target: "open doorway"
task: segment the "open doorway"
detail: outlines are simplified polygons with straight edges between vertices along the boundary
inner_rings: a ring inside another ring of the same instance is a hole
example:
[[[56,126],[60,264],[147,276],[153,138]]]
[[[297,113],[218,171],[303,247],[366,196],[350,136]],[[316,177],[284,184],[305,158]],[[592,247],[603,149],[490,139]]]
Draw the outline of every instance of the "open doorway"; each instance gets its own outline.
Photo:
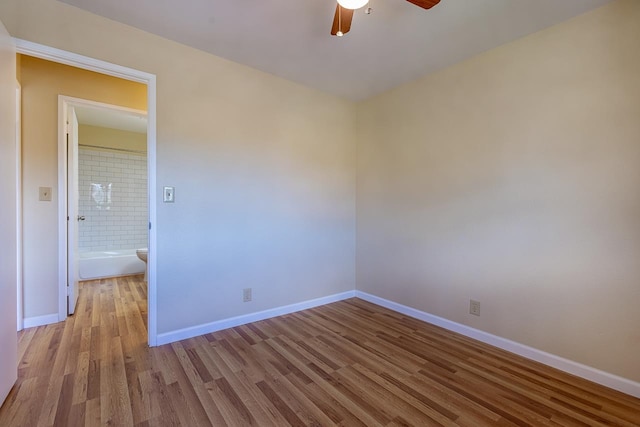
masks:
[[[152,346],[156,344],[156,324],[155,252],[156,238],[154,224],[156,216],[155,200],[156,196],[154,190],[156,186],[155,165],[155,137],[156,133],[155,126],[155,76],[151,74],[75,54],[22,40],[15,38],[16,50],[20,54],[78,68],[99,75],[115,77],[127,82],[143,83],[148,97],[144,103],[147,108],[147,161],[148,168],[147,181],[148,185],[147,189],[148,217],[146,223],[148,233],[148,312],[144,315],[148,320],[148,343]],[[67,317],[68,310],[67,291],[68,262],[67,243],[67,166],[68,156],[66,144],[58,144],[57,165],[65,165],[58,168],[57,180],[50,182],[53,178],[48,176],[38,181],[45,185],[54,184],[54,201],[57,201],[58,221],[57,237],[58,253],[57,267],[58,287],[57,292],[58,298],[57,305],[58,309],[54,319],[50,314],[32,317],[25,313],[25,326],[36,326],[63,320]],[[58,140],[66,138],[64,126],[58,129]],[[32,303],[34,298],[41,298],[31,286],[29,292]],[[40,273],[41,269],[28,269],[25,264],[25,271]],[[47,235],[52,234],[52,224],[46,227]],[[31,283],[36,282],[41,283],[45,282],[32,277]],[[52,123],[45,120],[34,120],[39,123]],[[72,91],[60,91],[56,93],[67,93],[74,95]],[[55,215],[48,214],[45,218],[56,218]],[[25,307],[35,307],[25,302]],[[41,207],[49,209],[44,202]],[[32,260],[43,259],[31,256]],[[37,103],[37,105],[44,105],[47,103]],[[41,127],[33,128],[42,131]],[[32,242],[31,248],[37,245]],[[27,291],[25,280],[24,290]],[[22,70],[24,74],[24,62]],[[69,81],[75,82],[74,78]],[[82,94],[77,96],[86,97]],[[51,283],[47,278],[46,282]],[[51,292],[48,288],[47,293]]]
[[[59,96],[61,127],[66,126],[66,139],[60,143],[66,144],[67,156],[67,308],[69,315],[74,313],[79,293],[79,285],[81,281],[88,285],[94,280],[134,275],[146,287],[146,263],[148,251],[148,214],[147,113],[143,111],[81,99]]]

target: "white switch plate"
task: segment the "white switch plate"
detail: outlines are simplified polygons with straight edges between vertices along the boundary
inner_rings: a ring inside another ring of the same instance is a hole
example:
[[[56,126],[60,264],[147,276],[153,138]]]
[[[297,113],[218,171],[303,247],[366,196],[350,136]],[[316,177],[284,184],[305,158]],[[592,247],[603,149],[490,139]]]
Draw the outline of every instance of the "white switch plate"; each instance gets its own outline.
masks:
[[[165,185],[163,193],[163,202],[168,203],[174,203],[175,199],[175,187],[166,187]]]
[[[50,187],[39,187],[39,201],[51,201],[52,199],[52,188]]]

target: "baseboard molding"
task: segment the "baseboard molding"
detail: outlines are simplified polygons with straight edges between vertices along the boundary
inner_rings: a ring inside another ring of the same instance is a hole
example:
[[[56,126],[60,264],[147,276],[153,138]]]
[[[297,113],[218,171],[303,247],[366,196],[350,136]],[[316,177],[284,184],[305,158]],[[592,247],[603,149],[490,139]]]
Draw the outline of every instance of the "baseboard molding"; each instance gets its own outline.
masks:
[[[379,297],[360,291],[355,291],[356,297],[405,315],[412,317],[477,340],[549,366],[633,396],[640,398],[640,383],[581,364],[498,336],[455,322]]]
[[[307,309],[355,297],[362,299],[400,313],[426,322],[477,340],[577,376],[636,397],[640,398],[640,383],[581,364],[486,332],[461,324],[367,293],[359,291],[350,291],[342,293],[258,312],[160,334],[157,337],[157,345],[162,345],[218,331]],[[37,326],[57,322],[57,314],[38,318],[25,319],[25,327]],[[44,323],[34,324],[29,323],[32,319],[36,320],[52,318],[52,320]]]
[[[24,329],[29,328],[47,325],[50,324],[57,323],[61,320],[59,320],[58,312],[54,314],[50,314],[48,315],[24,318],[23,323]]]
[[[157,345],[161,345],[186,339],[246,324],[303,310],[351,298],[355,296],[355,291],[349,291],[332,295],[302,302],[235,317],[195,326],[174,331],[163,333],[157,335]]]

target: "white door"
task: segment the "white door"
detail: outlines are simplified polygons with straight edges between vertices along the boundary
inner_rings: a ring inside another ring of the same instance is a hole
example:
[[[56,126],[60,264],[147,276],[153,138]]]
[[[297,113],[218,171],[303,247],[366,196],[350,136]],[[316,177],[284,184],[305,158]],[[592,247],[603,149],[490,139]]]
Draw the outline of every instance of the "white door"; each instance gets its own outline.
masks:
[[[74,313],[78,298],[78,283],[79,279],[78,254],[78,239],[79,223],[85,219],[80,215],[78,207],[79,203],[78,174],[78,122],[75,110],[72,106],[68,106],[67,115],[67,141],[68,167],[67,171],[68,175],[68,227],[68,271],[67,275],[68,313],[70,316]]]
[[[15,46],[4,26],[0,21],[0,194],[2,194],[2,207],[0,211],[0,404],[5,400],[17,378],[17,242],[16,205],[17,194],[15,120],[16,114],[15,97],[16,73]]]

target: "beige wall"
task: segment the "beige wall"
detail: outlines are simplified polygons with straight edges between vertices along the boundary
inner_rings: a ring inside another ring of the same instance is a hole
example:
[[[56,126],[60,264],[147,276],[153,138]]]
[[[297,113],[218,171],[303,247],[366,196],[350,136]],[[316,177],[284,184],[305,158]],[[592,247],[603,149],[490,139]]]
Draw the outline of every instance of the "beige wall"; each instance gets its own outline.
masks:
[[[132,154],[146,155],[147,147],[147,137],[145,133],[140,133],[83,124],[78,125],[79,136],[79,143],[84,149],[96,151],[97,147],[119,150],[118,149],[132,150],[139,153],[131,153]],[[94,146],[88,148],[86,145]]]
[[[161,333],[351,290],[355,288],[355,104],[96,16],[53,0],[9,0],[0,2],[0,18],[13,36],[155,74],[157,78],[157,197],[163,186],[176,186],[176,204],[157,204],[158,329]],[[53,260],[56,256],[54,227],[39,228],[46,273],[40,277],[54,294]],[[46,149],[39,155],[46,164],[42,179],[32,179],[29,188],[35,188],[44,181],[55,187],[55,154]],[[33,213],[45,222],[57,220],[48,207]],[[242,303],[242,288],[253,287],[253,302]],[[46,314],[49,307],[38,307],[38,313]]]
[[[137,109],[146,110],[146,86],[144,85],[26,56],[21,56],[22,114],[23,206],[24,316],[28,318],[56,314],[58,309],[58,243],[57,239],[58,221],[58,194],[57,190],[58,162],[58,94]],[[52,202],[38,201],[39,187],[53,187]]]
[[[176,185],[176,204],[158,204],[158,288],[159,332],[166,332],[354,288],[356,139],[357,143],[357,288],[513,340],[638,381],[639,319],[640,239],[640,146],[638,57],[640,1],[622,0],[582,17],[502,47],[361,104],[356,105],[95,16],[52,0],[10,0],[0,3],[0,17],[14,36],[157,74],[158,78],[158,187]],[[469,297],[482,301],[482,317],[468,316]],[[254,301],[247,305],[240,302],[243,287],[254,287]],[[47,245],[55,240],[48,229],[41,229]]]
[[[588,14],[494,50],[361,104],[358,111],[357,244],[357,289],[637,381],[640,377],[640,178],[640,0],[622,0]],[[481,317],[469,315],[469,298],[478,299],[482,305]]]

